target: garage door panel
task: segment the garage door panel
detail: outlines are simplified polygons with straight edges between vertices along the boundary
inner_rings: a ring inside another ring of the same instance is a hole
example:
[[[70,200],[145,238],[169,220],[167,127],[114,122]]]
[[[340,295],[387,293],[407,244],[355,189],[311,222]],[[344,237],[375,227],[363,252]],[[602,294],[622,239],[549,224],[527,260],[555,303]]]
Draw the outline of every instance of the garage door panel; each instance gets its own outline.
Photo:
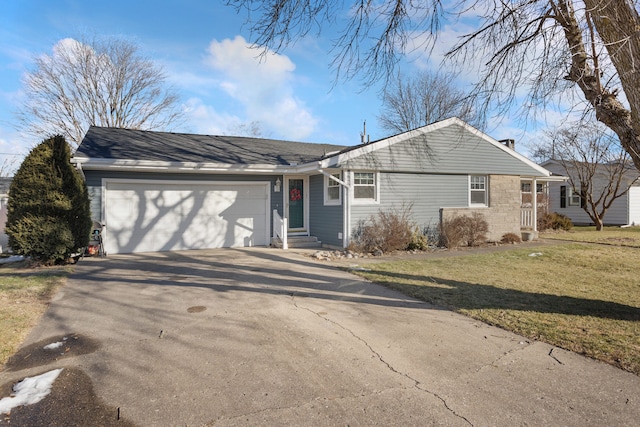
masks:
[[[105,216],[107,227],[105,234],[105,246],[110,253],[142,252],[266,245],[268,241],[268,185],[262,184],[229,183],[221,184],[170,184],[108,182],[105,200]]]

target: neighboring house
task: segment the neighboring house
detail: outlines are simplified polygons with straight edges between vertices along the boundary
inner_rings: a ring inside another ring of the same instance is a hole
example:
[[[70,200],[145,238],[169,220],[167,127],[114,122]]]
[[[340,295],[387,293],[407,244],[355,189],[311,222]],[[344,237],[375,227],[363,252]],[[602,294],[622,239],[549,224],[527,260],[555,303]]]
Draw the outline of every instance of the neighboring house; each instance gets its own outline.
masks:
[[[12,178],[0,177],[0,253],[7,252],[8,248],[8,236],[4,233],[7,217],[7,208],[9,196],[9,191],[12,180]]]
[[[632,166],[623,178],[627,183],[633,183],[628,192],[614,201],[604,216],[604,225],[640,225],[640,181],[638,177],[640,173]],[[568,181],[563,183],[559,182],[553,182],[549,184],[549,195],[550,211],[559,213],[568,216],[575,225],[593,225],[592,221],[582,207],[582,200],[579,193],[577,195],[572,189],[571,185]],[[567,176],[567,172],[558,160],[548,160],[541,165],[551,172]],[[600,177],[594,180],[594,188],[601,188],[609,178],[607,173],[603,172]]]
[[[489,240],[498,241],[506,233],[521,233],[521,182],[538,183],[552,178],[550,172],[460,120],[452,118],[375,142],[349,147],[241,137],[196,135],[91,127],[71,160],[84,174],[89,189],[93,217],[105,225],[104,238],[107,253],[117,253],[269,245],[272,235],[317,237],[325,247],[347,248],[353,230],[359,223],[382,210],[411,204],[413,219],[420,227],[437,226],[443,218],[477,211],[483,213],[489,224]],[[535,208],[529,219],[535,231]],[[286,232],[280,229],[287,223]]]

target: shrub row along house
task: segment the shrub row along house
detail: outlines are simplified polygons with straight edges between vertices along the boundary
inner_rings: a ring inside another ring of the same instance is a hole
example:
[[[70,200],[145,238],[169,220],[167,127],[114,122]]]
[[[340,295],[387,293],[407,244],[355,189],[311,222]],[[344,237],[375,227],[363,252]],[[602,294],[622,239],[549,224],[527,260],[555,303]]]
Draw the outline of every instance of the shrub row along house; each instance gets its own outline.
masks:
[[[411,131],[362,145],[348,147],[241,137],[196,135],[91,127],[71,160],[84,174],[89,191],[93,218],[105,225],[104,240],[107,253],[121,253],[270,245],[274,235],[280,242],[292,236],[308,236],[330,247],[347,248],[355,226],[382,210],[411,205],[412,220],[420,227],[435,226],[449,217],[480,212],[489,224],[488,239],[498,241],[506,233],[520,234],[523,227],[535,228],[535,205],[524,215],[521,204],[521,183],[526,182],[534,188],[540,183],[556,179],[549,171],[525,158],[509,147],[456,118],[452,118]]]

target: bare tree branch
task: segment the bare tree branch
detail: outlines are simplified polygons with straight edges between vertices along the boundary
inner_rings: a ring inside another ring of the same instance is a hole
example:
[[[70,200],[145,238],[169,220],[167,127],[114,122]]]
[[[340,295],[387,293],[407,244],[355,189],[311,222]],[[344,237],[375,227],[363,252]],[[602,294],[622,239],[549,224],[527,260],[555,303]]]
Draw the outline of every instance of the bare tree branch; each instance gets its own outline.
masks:
[[[246,12],[258,46],[279,50],[315,29],[319,34],[324,24],[340,27],[333,46],[333,66],[337,78],[361,76],[365,85],[391,78],[412,37],[423,36],[425,54],[429,55],[437,40],[443,20],[475,13],[480,21],[478,29],[467,34],[448,54],[445,59],[465,69],[471,63],[482,63],[478,80],[472,95],[483,102],[482,111],[506,112],[517,103],[525,117],[544,109],[553,103],[563,103],[574,86],[580,90],[582,101],[569,108],[583,110],[583,116],[599,121],[614,131],[636,165],[640,169],[640,37],[639,1],[634,0],[460,0],[444,4],[439,0],[353,0],[349,2],[337,0],[226,0],[228,4]],[[524,103],[521,96],[526,89],[528,95]]]
[[[378,119],[382,128],[395,133],[405,132],[428,124],[455,116],[467,122],[480,129],[484,128],[483,115],[475,109],[471,99],[462,91],[454,86],[455,75],[451,73],[434,73],[424,72],[413,76],[406,77],[399,73],[387,88],[382,97],[383,107]]]
[[[26,74],[23,83],[27,101],[17,113],[21,129],[42,138],[55,134],[61,134],[74,146],[78,146],[90,125],[149,130],[157,129],[164,130],[181,118],[177,96],[171,88],[166,88],[166,74],[150,60],[140,55],[136,44],[120,39],[94,40],[90,42],[65,39],[55,45],[52,54],[44,54],[36,58],[34,70]]]

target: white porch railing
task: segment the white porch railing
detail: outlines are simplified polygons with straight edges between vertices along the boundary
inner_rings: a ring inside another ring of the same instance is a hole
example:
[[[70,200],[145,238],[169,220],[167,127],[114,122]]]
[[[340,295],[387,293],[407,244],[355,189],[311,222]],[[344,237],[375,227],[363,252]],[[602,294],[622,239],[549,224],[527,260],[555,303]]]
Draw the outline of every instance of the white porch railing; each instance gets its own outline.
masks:
[[[282,242],[282,249],[288,249],[287,237],[287,233],[288,227],[286,218],[282,218],[278,213],[276,209],[273,212],[273,238],[279,238]]]
[[[521,228],[526,229],[533,229],[533,208],[521,208]]]

